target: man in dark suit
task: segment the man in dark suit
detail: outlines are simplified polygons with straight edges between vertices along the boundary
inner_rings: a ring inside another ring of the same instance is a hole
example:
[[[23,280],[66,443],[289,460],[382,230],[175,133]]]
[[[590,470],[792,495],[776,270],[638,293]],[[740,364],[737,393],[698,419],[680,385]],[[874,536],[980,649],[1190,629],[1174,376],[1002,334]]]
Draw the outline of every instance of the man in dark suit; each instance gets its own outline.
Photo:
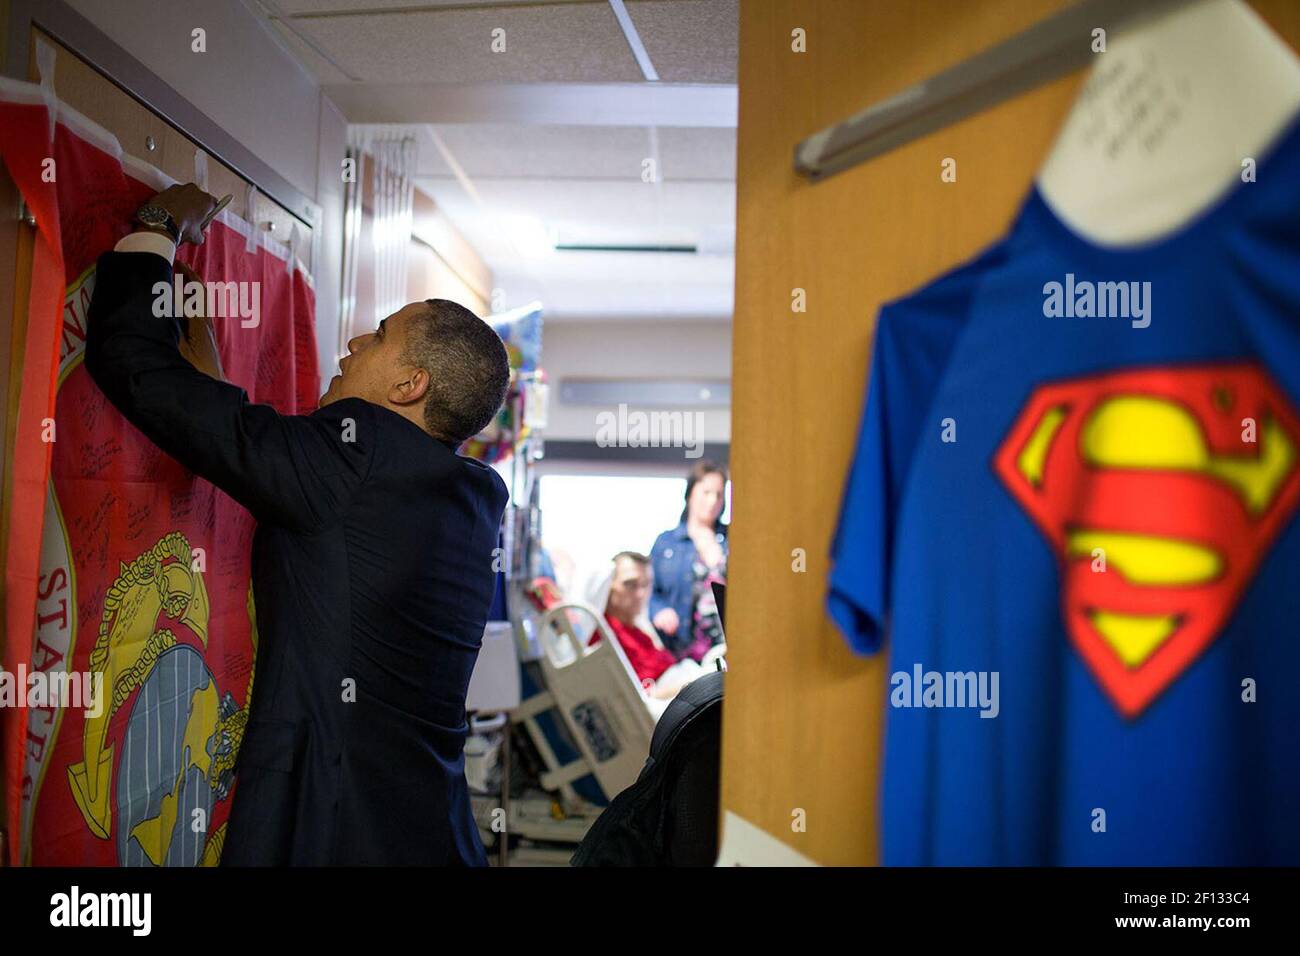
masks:
[[[464,781],[465,699],[494,586],[493,556],[508,491],[496,472],[454,451],[495,417],[508,387],[509,367],[503,344],[487,323],[447,299],[413,303],[386,318],[375,332],[354,338],[316,413],[282,417],[268,406],[249,404],[244,390],[201,373],[178,353],[178,321],[154,316],[154,284],[171,283],[176,242],[199,241],[215,200],[191,184],[169,188],[140,209],[141,228],[100,259],[89,316],[85,364],[94,380],[123,415],[163,450],[246,506],[258,520],[252,567],[259,640],[250,716],[238,758],[238,778],[222,862],[235,865],[422,864],[486,865]]]

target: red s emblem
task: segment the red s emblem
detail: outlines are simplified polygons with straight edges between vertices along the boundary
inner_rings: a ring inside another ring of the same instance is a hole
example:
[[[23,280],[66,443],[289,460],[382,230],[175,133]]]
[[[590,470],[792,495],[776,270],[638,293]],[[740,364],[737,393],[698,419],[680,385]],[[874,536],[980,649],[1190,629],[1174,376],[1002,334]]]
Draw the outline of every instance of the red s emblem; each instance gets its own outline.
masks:
[[[1061,563],[1062,609],[1070,639],[1117,708],[1127,717],[1137,716],[1214,641],[1272,542],[1300,502],[1300,421],[1284,393],[1260,366],[1242,363],[1116,372],[1045,385],[1035,390],[994,457],[995,472],[1050,542]]]

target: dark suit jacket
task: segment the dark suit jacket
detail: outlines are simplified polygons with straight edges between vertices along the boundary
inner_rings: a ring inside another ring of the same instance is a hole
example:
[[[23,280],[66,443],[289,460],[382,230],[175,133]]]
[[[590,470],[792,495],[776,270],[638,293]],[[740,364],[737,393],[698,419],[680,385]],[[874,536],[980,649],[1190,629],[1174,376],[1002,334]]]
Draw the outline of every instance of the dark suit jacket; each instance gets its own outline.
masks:
[[[172,267],[159,255],[135,252],[101,256],[89,315],[85,365],[112,403],[156,445],[247,507],[260,522],[253,543],[252,572],[259,638],[250,717],[238,758],[238,778],[221,862],[229,864],[487,864],[471,813],[463,766],[466,694],[493,591],[493,553],[508,492],[499,476],[386,408],[357,399],[341,400],[306,416],[281,416],[268,406],[250,404],[243,390],[195,371],[179,354],[177,323],[152,316],[153,284],[171,281]]]

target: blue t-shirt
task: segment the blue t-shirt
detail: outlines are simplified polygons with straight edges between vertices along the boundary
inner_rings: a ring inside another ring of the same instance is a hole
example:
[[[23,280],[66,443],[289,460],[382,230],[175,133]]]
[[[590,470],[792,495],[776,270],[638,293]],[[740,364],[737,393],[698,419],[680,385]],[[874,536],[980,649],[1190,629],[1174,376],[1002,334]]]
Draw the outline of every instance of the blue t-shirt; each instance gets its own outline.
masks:
[[[832,549],[829,611],[854,650],[874,654],[888,636],[891,662],[884,750],[882,844],[887,865],[1211,865],[1300,863],[1300,337],[1300,123],[1293,123],[1258,165],[1257,182],[1240,183],[1188,225],[1166,239],[1121,249],[1098,246],[1073,233],[1033,191],[1007,236],[977,259],[881,310],[860,434]]]

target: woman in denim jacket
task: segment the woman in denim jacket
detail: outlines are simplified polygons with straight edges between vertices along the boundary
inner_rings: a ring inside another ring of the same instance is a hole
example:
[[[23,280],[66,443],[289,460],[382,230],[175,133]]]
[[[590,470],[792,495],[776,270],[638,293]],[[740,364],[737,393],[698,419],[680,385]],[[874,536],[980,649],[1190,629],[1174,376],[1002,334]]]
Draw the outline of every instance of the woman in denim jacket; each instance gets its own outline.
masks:
[[[689,657],[698,661],[712,646],[722,642],[721,626],[711,588],[713,580],[725,583],[727,554],[727,526],[719,521],[725,502],[726,469],[718,464],[703,459],[693,467],[687,479],[685,505],[680,523],[657,537],[651,553],[654,576],[654,585],[649,608],[652,622],[666,647],[680,659]]]

